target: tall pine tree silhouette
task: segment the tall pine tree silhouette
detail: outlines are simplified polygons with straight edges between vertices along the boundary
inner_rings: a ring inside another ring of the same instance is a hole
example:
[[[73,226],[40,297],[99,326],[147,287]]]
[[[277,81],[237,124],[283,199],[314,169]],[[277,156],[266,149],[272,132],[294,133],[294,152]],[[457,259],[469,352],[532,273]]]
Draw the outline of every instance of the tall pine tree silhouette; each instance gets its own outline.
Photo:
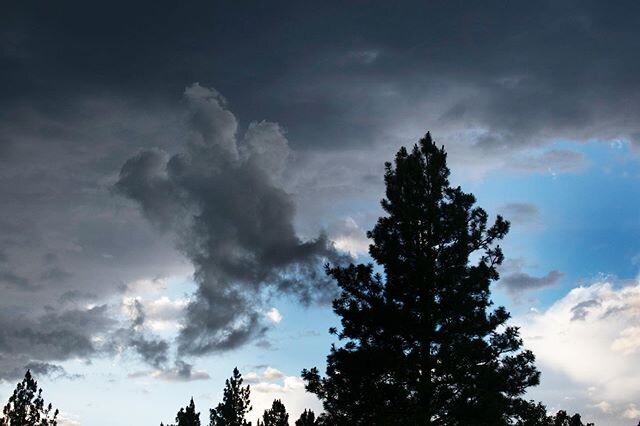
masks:
[[[387,163],[385,172],[386,194],[382,206],[387,215],[380,218],[368,236],[373,240],[369,252],[384,274],[375,273],[373,264],[328,268],[328,274],[336,280],[342,292],[333,305],[335,313],[341,317],[341,330],[332,330],[344,343],[341,347],[333,346],[327,358],[326,376],[322,378],[316,368],[302,372],[306,387],[323,401],[329,425],[508,425],[518,418],[522,395],[529,386],[539,384],[539,374],[535,367],[533,353],[523,349],[517,328],[505,326],[510,314],[502,307],[491,310],[490,283],[498,279],[497,268],[504,258],[498,243],[509,231],[509,223],[499,216],[492,225],[488,225],[488,214],[475,205],[475,197],[450,184],[444,148],[439,149],[428,134],[409,152],[403,147],[396,155],[395,164]]]
[[[215,409],[210,409],[210,426],[251,426],[251,422],[248,422],[245,418],[246,415],[252,408],[250,404],[250,386],[242,387],[243,380],[241,375],[237,368],[234,368],[232,377],[226,380],[225,385],[223,400]]]
[[[53,412],[51,404],[46,405],[42,396],[42,389],[38,387],[37,381],[33,377],[28,369],[24,378],[16,387],[7,404],[3,409],[2,414],[4,415],[0,419],[0,426],[57,426],[57,421],[58,409]]]

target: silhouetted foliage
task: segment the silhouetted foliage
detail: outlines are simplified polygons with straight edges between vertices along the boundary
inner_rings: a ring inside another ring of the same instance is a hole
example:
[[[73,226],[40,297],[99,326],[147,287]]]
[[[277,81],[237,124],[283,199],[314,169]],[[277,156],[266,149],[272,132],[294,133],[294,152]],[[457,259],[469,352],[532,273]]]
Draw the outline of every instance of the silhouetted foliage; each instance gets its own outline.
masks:
[[[547,409],[543,404],[532,401],[520,401],[519,404],[518,411],[520,415],[515,424],[517,426],[545,426],[549,425],[552,418],[547,415]]]
[[[177,414],[175,419],[176,423],[175,425],[168,424],[167,426],[200,426],[200,413],[195,411],[195,404],[192,397],[189,404],[189,405],[184,408],[181,408]],[[164,426],[162,422],[160,426]]]
[[[556,415],[549,418],[548,426],[594,426],[594,423],[583,423],[580,414],[574,414],[573,416],[569,416],[564,410],[560,410]]]
[[[305,409],[298,419],[295,423],[295,426],[317,426],[315,413],[311,410]]]
[[[234,368],[232,377],[226,380],[223,398],[223,401],[214,409],[210,409],[210,426],[250,426],[252,423],[245,420],[245,416],[252,408],[250,404],[250,386],[242,387],[243,380],[241,375],[237,368]]]
[[[24,379],[18,383],[14,391],[7,404],[3,409],[3,418],[0,419],[0,426],[56,426],[58,412],[57,408],[52,414],[52,408],[51,404],[46,405],[42,396],[42,389],[38,387],[37,382],[32,376],[30,371],[28,370],[25,375]]]
[[[327,268],[328,274],[336,280],[342,291],[340,297],[333,303],[334,310],[341,318],[342,330],[331,329],[345,344],[341,347],[332,346],[327,359],[326,377],[322,378],[316,368],[302,371],[308,389],[323,401],[329,425],[510,425],[520,416],[521,396],[528,387],[539,384],[539,374],[534,365],[534,353],[523,349],[517,328],[505,325],[510,316],[503,306],[491,311],[490,283],[498,279],[497,268],[504,258],[498,243],[509,231],[509,223],[499,216],[490,227],[487,212],[475,206],[475,197],[449,185],[445,148],[439,149],[428,134],[409,153],[404,147],[396,154],[395,165],[387,162],[385,171],[386,197],[381,204],[388,216],[381,217],[368,235],[373,241],[369,253],[384,270],[384,277],[370,264]]]
[[[583,423],[580,414],[575,414],[571,417],[563,410],[558,411],[555,415],[548,417],[546,407],[542,404],[531,401],[521,403],[520,412],[521,416],[515,424],[517,426],[594,426],[594,423]]]
[[[288,423],[289,416],[286,411],[286,409],[282,402],[278,399],[274,400],[270,409],[264,411],[262,422],[258,421],[258,426],[289,426],[289,421]]]

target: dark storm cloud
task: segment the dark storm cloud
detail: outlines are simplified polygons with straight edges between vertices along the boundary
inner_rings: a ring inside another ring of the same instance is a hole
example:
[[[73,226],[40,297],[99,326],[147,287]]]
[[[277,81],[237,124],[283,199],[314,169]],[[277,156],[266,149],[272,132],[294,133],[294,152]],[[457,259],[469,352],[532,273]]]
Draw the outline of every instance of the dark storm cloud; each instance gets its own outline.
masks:
[[[311,6],[297,2],[246,5],[237,3],[198,2],[185,5],[159,1],[152,7],[111,2],[96,6],[80,2],[10,6],[3,15],[3,56],[7,65],[2,87],[12,100],[40,94],[50,99],[69,91],[84,92],[121,91],[134,98],[171,97],[187,81],[204,81],[232,97],[240,116],[258,117],[268,110],[275,121],[287,124],[294,147],[341,149],[346,144],[369,144],[393,135],[393,127],[419,119],[422,133],[427,126],[437,134],[461,137],[460,129],[478,129],[477,149],[494,153],[559,137],[574,139],[627,137],[638,132],[635,118],[640,108],[637,52],[640,40],[636,23],[640,8],[637,2],[625,1],[611,5],[596,1],[503,2],[498,0],[479,3],[455,2],[410,2],[396,5],[385,2],[324,2]]]
[[[69,374],[65,369],[58,365],[48,363],[38,362],[31,362],[27,364],[26,363],[25,368],[33,373],[37,376],[40,375],[44,375],[48,376],[52,378],[63,378],[73,380],[78,379],[84,376],[77,374]]]
[[[564,277],[564,273],[554,270],[541,277],[533,276],[524,272],[519,272],[508,274],[500,279],[499,284],[505,288],[509,292],[513,294],[540,289],[555,285],[557,283]]]
[[[318,294],[306,284],[316,279],[315,259],[331,255],[326,237],[313,238],[324,219],[334,220],[336,201],[356,196],[361,204],[379,200],[383,162],[402,144],[412,143],[428,129],[447,147],[454,169],[479,175],[496,168],[518,173],[562,173],[579,171],[587,165],[584,155],[570,147],[548,147],[553,140],[630,139],[638,149],[640,100],[638,2],[629,2],[421,2],[337,2],[307,3],[171,2],[35,2],[27,0],[4,5],[0,17],[0,260],[0,313],[15,313],[25,321],[0,320],[0,371],[18,371],[30,362],[55,363],[69,358],[98,356],[112,349],[97,346],[96,335],[114,343],[110,333],[122,329],[120,346],[134,349],[147,363],[181,371],[180,366],[167,367],[164,342],[139,330],[115,323],[101,310],[86,315],[105,320],[82,331],[72,326],[85,301],[101,304],[136,280],[190,274],[190,265],[174,250],[174,241],[195,267],[199,286],[180,340],[184,352],[198,353],[236,346],[265,333],[258,302],[246,293],[282,292],[310,302]],[[296,162],[280,177],[287,147],[280,127],[271,123],[240,124],[218,96],[194,87],[186,102],[187,122],[174,102],[185,86],[195,80],[219,89],[233,100],[233,111],[246,122],[265,116],[285,126]],[[510,279],[534,287],[549,283],[555,276],[533,277],[520,273]],[[122,191],[143,207],[143,219],[129,201],[109,190],[119,177]],[[300,233],[293,232],[293,201],[298,206]],[[187,148],[176,147],[176,142],[189,139]],[[48,343],[59,333],[61,341]]]
[[[190,268],[173,247],[171,240],[165,240],[146,224],[134,207],[112,193],[111,188],[119,168],[134,147],[143,146],[145,141],[152,139],[155,145],[164,146],[165,138],[173,138],[181,129],[174,126],[172,115],[155,108],[145,111],[137,110],[113,97],[90,100],[76,98],[51,110],[33,105],[0,109],[0,139],[5,149],[0,175],[0,287],[2,294],[0,301],[0,367],[4,378],[24,374],[25,365],[35,362],[54,365],[75,358],[86,359],[115,354],[111,349],[129,350],[153,366],[162,362],[167,343],[140,333],[119,346],[114,343],[115,333],[121,326],[118,313],[113,311],[113,297],[122,297],[121,287],[152,274],[189,274]],[[87,309],[88,302],[101,308]]]
[[[322,235],[312,241],[302,241],[294,229],[294,206],[290,197],[282,188],[282,178],[289,149],[283,133],[278,125],[265,122],[251,123],[241,139],[237,140],[238,123],[235,117],[228,109],[225,100],[214,90],[205,88],[196,83],[185,90],[188,113],[187,118],[191,131],[183,152],[171,156],[159,150],[144,150],[129,159],[122,167],[116,190],[139,203],[145,216],[161,231],[175,233],[180,248],[194,264],[196,281],[199,285],[195,299],[188,305],[185,325],[178,337],[181,353],[196,354],[232,349],[264,333],[263,316],[258,309],[266,292],[272,291],[293,295],[305,302],[330,300],[335,290],[321,271],[322,262],[341,260],[329,241]]]
[[[61,368],[50,361],[62,361],[72,358],[79,358],[88,359],[102,352],[102,346],[92,338],[108,332],[114,322],[107,314],[107,307],[103,305],[88,309],[80,310],[68,310],[60,312],[47,312],[35,318],[31,315],[27,316],[18,312],[3,312],[0,316],[0,380],[14,379],[24,374],[26,368],[38,369],[42,373],[68,376]]]

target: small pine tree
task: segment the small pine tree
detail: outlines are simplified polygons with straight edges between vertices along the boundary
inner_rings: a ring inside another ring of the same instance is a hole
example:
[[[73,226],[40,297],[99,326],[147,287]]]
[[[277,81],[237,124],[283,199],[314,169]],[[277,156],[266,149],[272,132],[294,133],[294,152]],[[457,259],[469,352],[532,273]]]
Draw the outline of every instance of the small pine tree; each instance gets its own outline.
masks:
[[[200,413],[195,411],[195,403],[192,397],[188,406],[180,409],[176,416],[176,425],[166,425],[169,426],[200,426]],[[162,422],[160,426],[163,426]]]
[[[295,421],[295,426],[316,426],[316,421],[315,414],[312,410],[305,409],[303,413],[300,415],[299,419]]]
[[[259,422],[258,426],[289,426],[288,420],[289,416],[286,411],[284,404],[278,399],[273,401],[271,409],[265,410],[263,416],[263,421]]]
[[[250,404],[250,386],[242,387],[243,381],[242,377],[237,368],[234,368],[232,377],[226,380],[223,398],[223,402],[219,403],[217,407],[210,410],[210,426],[251,426],[251,422],[248,422],[245,418],[246,415],[252,408]]]
[[[3,418],[0,418],[0,426],[56,426],[58,412],[57,408],[52,414],[52,404],[45,405],[42,395],[42,388],[39,389],[36,381],[28,369],[24,378],[16,387],[6,406],[3,409]]]

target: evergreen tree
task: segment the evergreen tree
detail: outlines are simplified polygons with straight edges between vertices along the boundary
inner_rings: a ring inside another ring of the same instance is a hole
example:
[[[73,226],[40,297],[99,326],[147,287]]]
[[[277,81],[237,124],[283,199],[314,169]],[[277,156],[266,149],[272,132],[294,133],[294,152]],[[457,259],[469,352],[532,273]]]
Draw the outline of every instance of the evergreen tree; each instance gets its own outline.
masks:
[[[551,426],[553,418],[548,416],[546,407],[541,403],[536,403],[533,401],[521,401],[518,411],[520,415],[516,422],[516,426]]]
[[[57,426],[57,420],[58,410],[52,413],[52,408],[51,404],[46,405],[42,396],[42,388],[39,389],[36,381],[28,369],[22,382],[18,383],[14,391],[7,404],[3,409],[3,416],[0,420],[0,426]]]
[[[252,408],[250,404],[250,386],[242,387],[243,380],[241,375],[237,368],[234,368],[232,377],[226,380],[223,398],[223,401],[214,409],[210,409],[210,426],[251,426],[251,422],[245,421],[245,416]]]
[[[505,325],[510,315],[502,306],[491,311],[490,284],[498,278],[497,268],[504,258],[498,243],[508,232],[509,223],[499,216],[490,227],[487,213],[475,205],[474,196],[449,185],[445,148],[438,149],[428,133],[409,153],[404,147],[396,154],[395,165],[386,163],[386,196],[381,205],[386,213],[368,235],[373,241],[368,253],[384,271],[384,277],[370,264],[327,268],[328,274],[336,280],[342,292],[333,305],[335,313],[341,317],[341,330],[330,330],[346,343],[340,347],[332,346],[327,359],[326,376],[321,378],[316,368],[302,371],[308,389],[323,401],[329,425],[489,425],[496,426],[512,424],[519,416],[521,396],[529,386],[538,385],[539,379],[532,352],[523,349],[517,328]]]
[[[594,426],[594,423],[583,423],[582,420],[581,415],[577,413],[570,417],[565,410],[559,410],[556,414],[548,417],[546,407],[540,403],[535,404],[532,400],[527,402],[523,402],[520,413],[521,417],[517,421],[516,426]]]
[[[258,421],[258,426],[288,426],[289,424],[288,420],[289,416],[286,411],[286,409],[282,402],[278,399],[273,401],[271,409],[265,410],[263,416],[262,422]]]
[[[195,411],[195,405],[192,397],[188,406],[180,409],[176,416],[176,425],[166,425],[169,426],[200,426],[200,413]],[[164,426],[162,422],[160,426]]]
[[[569,416],[566,411],[560,410],[557,414],[549,419],[548,426],[594,426],[594,423],[583,423],[580,414],[574,414],[573,416]]]
[[[295,421],[295,426],[316,426],[316,421],[315,414],[313,411],[305,409],[303,413],[300,415],[299,419]]]

